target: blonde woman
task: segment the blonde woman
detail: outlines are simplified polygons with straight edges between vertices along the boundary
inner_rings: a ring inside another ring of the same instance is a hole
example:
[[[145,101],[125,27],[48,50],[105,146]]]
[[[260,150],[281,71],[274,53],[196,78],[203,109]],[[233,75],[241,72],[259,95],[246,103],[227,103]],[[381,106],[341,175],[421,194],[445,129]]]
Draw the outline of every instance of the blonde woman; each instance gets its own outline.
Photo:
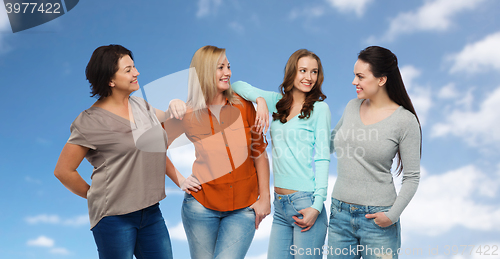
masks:
[[[172,179],[186,192],[182,207],[182,218],[189,245],[191,258],[243,259],[248,251],[256,229],[263,218],[270,213],[269,174],[268,159],[265,150],[267,144],[262,134],[256,133],[254,125],[256,113],[252,104],[242,99],[232,91],[230,84],[231,70],[224,49],[211,46],[204,46],[196,51],[192,59],[188,87],[187,111],[173,112],[178,119],[167,120],[164,124],[169,144],[183,133],[195,145],[196,159],[192,168],[192,174],[186,179],[179,174]]]

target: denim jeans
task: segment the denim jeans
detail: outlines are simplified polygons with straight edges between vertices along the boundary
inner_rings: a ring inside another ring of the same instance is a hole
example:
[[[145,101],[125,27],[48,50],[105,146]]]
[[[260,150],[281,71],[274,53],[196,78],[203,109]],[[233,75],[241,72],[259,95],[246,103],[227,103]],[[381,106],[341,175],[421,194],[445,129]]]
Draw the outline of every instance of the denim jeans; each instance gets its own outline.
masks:
[[[209,209],[200,204],[192,195],[185,194],[181,212],[182,220],[187,237],[191,256],[191,258],[202,259],[243,259],[247,252],[253,239],[255,232],[255,212],[249,207],[232,211],[221,212]]]
[[[97,246],[100,259],[132,259],[134,254],[137,259],[173,259],[171,244],[169,234],[160,210],[158,203],[154,205],[138,211],[127,214],[114,216],[107,216],[100,220],[98,224],[92,228],[93,235]]]
[[[312,206],[314,199],[312,192],[299,192],[301,191],[286,195],[274,194],[274,213],[269,245],[268,254],[268,259],[301,258],[322,258],[322,248],[324,244],[327,230],[327,216],[324,207],[318,216],[313,226],[306,232],[301,232],[302,228],[295,224],[295,220],[291,216],[303,217],[298,211]]]
[[[400,225],[399,219],[396,223],[384,228],[377,225],[373,219],[367,219],[364,215],[380,212],[387,212],[392,206],[367,206],[348,204],[333,198],[332,200],[328,238],[328,259],[359,259],[362,255],[363,259],[398,258],[398,250],[401,246]]]

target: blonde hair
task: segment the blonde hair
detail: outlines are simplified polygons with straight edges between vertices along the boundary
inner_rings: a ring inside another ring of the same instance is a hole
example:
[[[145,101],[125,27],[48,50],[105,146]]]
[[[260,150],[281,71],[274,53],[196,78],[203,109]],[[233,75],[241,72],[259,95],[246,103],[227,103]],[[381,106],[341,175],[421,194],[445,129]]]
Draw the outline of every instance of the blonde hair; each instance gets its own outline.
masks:
[[[191,107],[198,116],[198,112],[207,107],[207,104],[211,103],[217,94],[217,83],[216,72],[219,59],[225,55],[225,49],[207,45],[197,50],[193,56],[190,66],[188,82],[188,92],[187,105]],[[234,96],[234,92],[230,86],[229,88],[223,92],[224,95],[231,104],[239,103],[238,99]]]

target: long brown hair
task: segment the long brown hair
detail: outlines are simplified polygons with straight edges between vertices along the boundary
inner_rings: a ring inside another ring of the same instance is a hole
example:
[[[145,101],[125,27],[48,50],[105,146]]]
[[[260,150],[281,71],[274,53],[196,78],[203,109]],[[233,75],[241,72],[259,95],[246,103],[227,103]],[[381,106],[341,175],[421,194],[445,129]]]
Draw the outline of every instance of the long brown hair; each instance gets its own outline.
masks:
[[[286,123],[288,115],[290,114],[291,107],[293,103],[293,98],[292,91],[294,87],[294,83],[297,73],[297,64],[300,58],[305,57],[310,57],[315,59],[318,64],[318,73],[317,80],[310,92],[306,93],[306,97],[299,116],[300,119],[309,118],[314,107],[314,103],[317,101],[322,101],[326,99],[326,97],[322,92],[321,88],[324,78],[323,69],[319,57],[314,53],[306,49],[299,49],[291,55],[285,67],[283,83],[279,87],[280,91],[283,96],[277,103],[276,106],[277,112],[273,113],[273,120],[280,120],[281,123]]]
[[[420,135],[422,135],[420,123],[413,105],[404,85],[398,65],[398,60],[395,54],[394,54],[389,50],[385,48],[377,46],[370,46],[361,51],[358,55],[358,59],[370,64],[370,69],[374,76],[378,78],[386,76],[387,78],[385,85],[389,98],[415,115],[420,128]],[[397,175],[400,175],[403,170],[403,166],[399,149],[398,151]],[[420,148],[420,154],[422,150],[422,141],[421,139]]]

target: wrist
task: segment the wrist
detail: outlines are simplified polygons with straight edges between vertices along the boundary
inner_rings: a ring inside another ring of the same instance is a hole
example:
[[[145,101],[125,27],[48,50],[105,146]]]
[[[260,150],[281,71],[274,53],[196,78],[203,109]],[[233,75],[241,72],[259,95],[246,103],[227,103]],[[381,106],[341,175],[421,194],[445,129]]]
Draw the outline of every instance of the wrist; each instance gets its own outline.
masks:
[[[260,199],[265,200],[270,200],[270,194],[264,195],[266,194],[262,195],[259,195],[259,198],[257,199],[262,200]]]

